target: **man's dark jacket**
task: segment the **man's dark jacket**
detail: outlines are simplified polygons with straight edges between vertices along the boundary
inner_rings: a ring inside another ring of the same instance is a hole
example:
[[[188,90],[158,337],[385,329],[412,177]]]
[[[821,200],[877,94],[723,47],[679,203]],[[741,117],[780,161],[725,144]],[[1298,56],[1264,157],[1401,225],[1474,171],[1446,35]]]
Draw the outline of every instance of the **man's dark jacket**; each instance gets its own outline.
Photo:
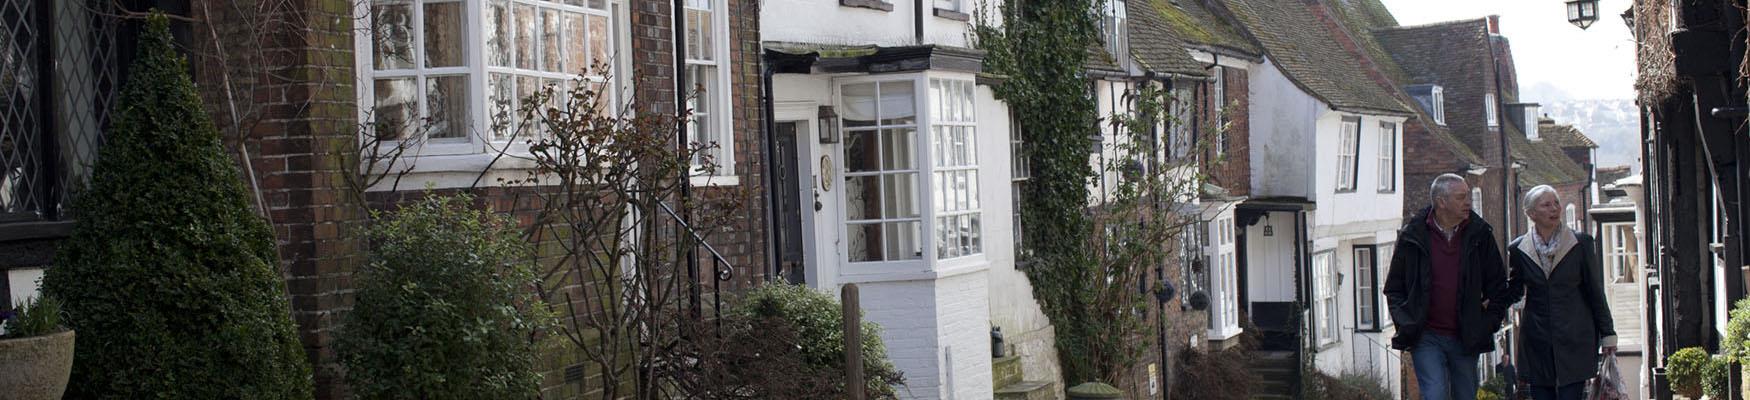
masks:
[[[1501,253],[1495,242],[1492,227],[1473,211],[1458,239],[1462,240],[1459,255],[1460,281],[1457,291],[1460,297],[1457,309],[1458,339],[1468,353],[1478,354],[1494,350],[1493,334],[1501,325],[1511,300]],[[1398,243],[1391,260],[1383,292],[1386,297],[1389,311],[1397,330],[1391,341],[1392,349],[1407,350],[1416,345],[1425,332],[1432,287],[1432,235],[1440,234],[1431,230],[1427,223],[1432,206],[1417,212],[1399,232]]]

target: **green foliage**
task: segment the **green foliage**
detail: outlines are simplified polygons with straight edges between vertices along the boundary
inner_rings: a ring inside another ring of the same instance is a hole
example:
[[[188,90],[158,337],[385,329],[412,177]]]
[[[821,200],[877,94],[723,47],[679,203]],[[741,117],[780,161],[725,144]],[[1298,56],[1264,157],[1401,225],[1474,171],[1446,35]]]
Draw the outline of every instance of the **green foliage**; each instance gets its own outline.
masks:
[[[23,303],[13,311],[17,314],[11,318],[0,320],[4,325],[3,333],[0,338],[20,338],[40,336],[55,333],[61,331],[61,303],[53,297],[44,297]]]
[[[1711,399],[1726,399],[1726,395],[1729,389],[1729,363],[1724,356],[1711,356],[1703,368],[1701,378],[1702,392]]]
[[[1509,390],[1507,378],[1500,374],[1494,374],[1487,379],[1483,383],[1479,388],[1477,395],[1477,400],[1500,400],[1510,398],[1507,396]]]
[[[1711,357],[1701,347],[1688,347],[1679,350],[1666,360],[1666,368],[1672,389],[1676,392],[1692,399],[1699,398],[1703,392],[1703,382],[1708,366],[1711,362]]]
[[[354,395],[363,399],[497,399],[532,398],[538,395],[540,376],[535,370],[535,335],[547,327],[552,318],[534,296],[536,285],[531,261],[532,250],[509,219],[469,207],[474,198],[467,195],[447,197],[429,195],[389,214],[375,213],[367,236],[372,244],[368,263],[356,273],[356,301],[336,339],[336,347]]]
[[[1750,364],[1750,299],[1739,299],[1733,306],[1730,312],[1725,334],[1721,342],[1721,351],[1729,361],[1741,364]]]
[[[750,324],[754,332],[777,333],[772,336],[790,338],[806,371],[797,371],[805,375],[828,377],[834,384],[842,385],[844,354],[843,314],[840,302],[825,293],[797,285],[777,283],[763,285],[748,292],[725,314],[725,318]],[[896,398],[895,386],[903,384],[902,376],[887,358],[879,325],[865,321],[861,325],[863,369],[867,384],[866,397],[879,399]],[[816,398],[841,398],[842,389],[833,389],[833,395]],[[782,379],[794,379],[790,377],[778,377]]]
[[[255,215],[232,159],[228,157],[188,75],[186,61],[175,51],[166,16],[153,14],[139,43],[139,53],[117,103],[118,109],[87,188],[74,198],[72,210],[78,212],[73,234],[61,247],[42,284],[45,294],[62,300],[67,326],[79,332],[68,398],[302,399],[311,397],[311,373],[290,316],[272,232],[266,222]]]
[[[1106,0],[1075,0],[1055,2],[1004,2],[997,10],[981,9],[974,33],[975,45],[986,52],[985,69],[1005,79],[993,89],[997,97],[1006,102],[1024,140],[1024,152],[1030,160],[1030,179],[1023,189],[1023,224],[1030,226],[1023,245],[1031,251],[1032,266],[1026,270],[1036,300],[1052,324],[1066,382],[1116,381],[1144,355],[1155,326],[1147,323],[1148,293],[1136,290],[1176,242],[1176,237],[1195,219],[1165,211],[1178,209],[1172,203],[1193,196],[1205,178],[1195,173],[1175,173],[1175,167],[1195,166],[1197,157],[1187,157],[1172,166],[1152,156],[1158,154],[1152,134],[1165,117],[1166,94],[1150,84],[1124,95],[1131,112],[1103,117],[1089,91],[1089,77],[1085,69],[1091,49],[1100,44],[1094,12]],[[1091,135],[1100,125],[1112,128],[1115,143],[1101,143],[1102,150],[1117,155],[1098,167],[1090,166]],[[1101,185],[1100,205],[1090,203],[1089,184]]]

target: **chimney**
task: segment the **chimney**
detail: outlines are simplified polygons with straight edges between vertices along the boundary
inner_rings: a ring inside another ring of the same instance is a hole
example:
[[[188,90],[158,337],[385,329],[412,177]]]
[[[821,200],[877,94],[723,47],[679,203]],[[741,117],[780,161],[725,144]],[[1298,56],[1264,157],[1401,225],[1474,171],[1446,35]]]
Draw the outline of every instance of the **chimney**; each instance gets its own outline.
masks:
[[[1500,35],[1499,22],[1499,15],[1490,15],[1487,17],[1488,31],[1489,33],[1495,35]]]

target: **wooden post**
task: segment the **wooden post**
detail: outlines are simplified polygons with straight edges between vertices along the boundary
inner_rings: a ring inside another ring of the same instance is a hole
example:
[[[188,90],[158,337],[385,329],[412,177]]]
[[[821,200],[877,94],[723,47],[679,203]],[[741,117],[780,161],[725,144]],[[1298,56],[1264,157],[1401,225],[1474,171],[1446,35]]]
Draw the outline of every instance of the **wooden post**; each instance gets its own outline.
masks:
[[[846,284],[841,291],[841,298],[844,327],[844,344],[846,368],[846,384],[847,400],[863,400],[866,387],[863,373],[860,307],[859,292],[857,285],[853,284]]]

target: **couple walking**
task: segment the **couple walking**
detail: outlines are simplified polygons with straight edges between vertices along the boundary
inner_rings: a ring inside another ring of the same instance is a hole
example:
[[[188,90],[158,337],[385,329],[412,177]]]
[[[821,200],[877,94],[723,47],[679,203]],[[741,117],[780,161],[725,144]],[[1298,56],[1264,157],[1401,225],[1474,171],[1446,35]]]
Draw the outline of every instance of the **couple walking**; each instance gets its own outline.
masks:
[[[1398,249],[1392,257],[1384,289],[1390,314],[1398,328],[1391,347],[1412,353],[1416,377],[1423,400],[1475,400],[1478,383],[1478,354],[1494,350],[1493,333],[1500,328],[1510,306],[1523,298],[1527,301],[1520,316],[1516,377],[1508,377],[1528,389],[1532,400],[1578,400],[1582,395],[1586,381],[1598,373],[1599,352],[1615,353],[1615,331],[1604,293],[1596,240],[1588,235],[1570,230],[1561,223],[1562,208],[1558,193],[1549,186],[1538,186],[1524,195],[1524,213],[1532,222],[1532,230],[1511,242],[1504,262],[1489,224],[1471,210],[1470,188],[1461,176],[1449,173],[1436,178],[1431,186],[1432,205],[1415,214],[1399,232]]]

